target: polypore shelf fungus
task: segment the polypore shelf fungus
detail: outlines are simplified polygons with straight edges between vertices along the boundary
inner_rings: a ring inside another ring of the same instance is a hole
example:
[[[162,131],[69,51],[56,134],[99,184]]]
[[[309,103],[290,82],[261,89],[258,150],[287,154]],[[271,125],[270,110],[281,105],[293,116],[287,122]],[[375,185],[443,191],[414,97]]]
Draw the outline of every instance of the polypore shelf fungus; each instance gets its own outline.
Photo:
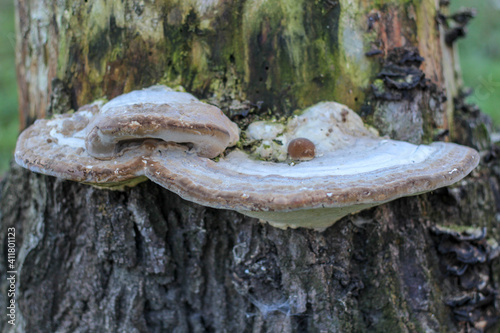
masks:
[[[219,108],[199,101],[190,94],[172,91],[164,86],[154,86],[148,89],[135,91],[116,97],[104,105],[89,125],[85,143],[88,154],[93,157],[100,159],[112,159],[122,154],[124,150],[141,144],[144,138],[159,139],[166,142],[189,143],[193,145],[192,151],[203,157],[214,158],[223,152],[227,146],[233,146],[239,139],[239,130],[236,124],[232,123],[222,112]]]
[[[97,102],[84,106],[73,114],[56,115],[52,120],[38,120],[21,134],[18,140],[15,156],[17,163],[33,171],[80,182],[95,184],[110,188],[120,188],[125,185],[132,186],[144,180],[145,168],[150,167],[153,162],[151,158],[157,145],[184,144],[183,149],[189,149],[190,154],[196,154],[208,158],[216,157],[239,140],[239,128],[226,117],[217,107],[201,102],[190,94],[173,90],[165,86],[154,86],[149,88],[135,91],[119,96],[104,104]]]
[[[418,145],[382,138],[365,127],[360,117],[345,106],[334,102],[319,103],[283,124],[259,121],[250,125],[246,132],[247,140],[255,149],[253,153],[236,149],[216,161],[212,159],[239,140],[239,129],[217,108],[199,101],[188,93],[175,92],[165,86],[155,86],[150,88],[122,95],[103,105],[96,103],[83,107],[73,114],[59,115],[50,120],[39,120],[19,136],[15,155],[17,163],[33,171],[76,181],[111,187],[124,182],[137,183],[146,177],[186,199],[210,207],[235,210],[249,216],[256,217],[280,228],[304,227],[322,230],[346,215],[402,197],[419,194],[452,184],[466,176],[479,163],[479,155],[475,150],[455,144],[438,142],[430,145]],[[308,140],[300,147],[307,158],[287,156],[298,138]]]

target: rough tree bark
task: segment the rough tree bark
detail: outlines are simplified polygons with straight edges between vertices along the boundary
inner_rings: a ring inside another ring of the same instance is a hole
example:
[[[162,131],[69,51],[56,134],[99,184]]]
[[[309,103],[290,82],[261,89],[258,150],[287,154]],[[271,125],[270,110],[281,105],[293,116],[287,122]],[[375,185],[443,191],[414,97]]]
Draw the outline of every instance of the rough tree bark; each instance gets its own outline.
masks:
[[[221,107],[241,128],[257,117],[284,116],[322,100],[334,100],[348,105],[386,136],[416,143],[447,139],[474,147],[483,153],[481,164],[471,175],[457,185],[417,197],[405,198],[344,218],[322,233],[309,230],[279,230],[234,212],[211,209],[188,202],[148,181],[122,192],[99,189],[33,173],[14,165],[0,185],[1,252],[0,308],[7,309],[7,228],[16,227],[16,327],[9,324],[5,315],[0,316],[2,332],[429,332],[482,331],[497,324],[496,287],[500,272],[496,257],[500,205],[498,151],[490,144],[488,119],[464,102],[460,94],[454,50],[445,43],[446,19],[436,20],[439,11],[446,11],[446,1],[424,0],[353,1],[349,0],[219,0],[155,1],[19,0],[17,4],[17,65],[22,126],[27,126],[36,119],[76,108],[103,96],[113,97],[127,91],[159,83],[183,86],[186,90]],[[459,227],[474,226],[471,237]],[[400,79],[396,85],[386,78],[393,75]]]

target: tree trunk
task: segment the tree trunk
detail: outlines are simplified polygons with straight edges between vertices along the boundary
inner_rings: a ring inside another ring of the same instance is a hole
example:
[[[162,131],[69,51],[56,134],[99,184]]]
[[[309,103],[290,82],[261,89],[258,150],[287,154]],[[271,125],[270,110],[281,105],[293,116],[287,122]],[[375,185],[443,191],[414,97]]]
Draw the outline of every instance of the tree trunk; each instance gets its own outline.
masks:
[[[500,202],[498,152],[489,142],[490,121],[464,102],[460,94],[453,49],[445,44],[446,26],[436,20],[440,8],[437,0],[409,1],[256,0],[122,1],[59,1],[19,0],[17,4],[17,62],[22,127],[51,114],[65,112],[104,96],[111,98],[124,92],[160,83],[172,86],[182,85],[187,91],[216,104],[241,127],[260,117],[285,116],[320,101],[332,100],[347,104],[384,135],[415,143],[450,139],[482,151],[484,158],[473,174],[454,186],[415,197],[401,199],[342,219],[323,233],[304,229],[280,230],[237,213],[204,207],[187,201],[149,181],[124,191],[110,191],[36,174],[14,165],[0,186],[1,247],[2,259],[0,307],[5,310],[12,299],[5,291],[11,288],[8,270],[15,270],[15,327],[5,315],[0,316],[2,332],[483,332],[497,322],[496,287],[500,272],[496,259]],[[383,74],[395,66],[409,81],[402,85],[388,85]],[[9,228],[15,228],[16,260],[13,269],[8,264]],[[459,226],[471,226],[469,233]]]

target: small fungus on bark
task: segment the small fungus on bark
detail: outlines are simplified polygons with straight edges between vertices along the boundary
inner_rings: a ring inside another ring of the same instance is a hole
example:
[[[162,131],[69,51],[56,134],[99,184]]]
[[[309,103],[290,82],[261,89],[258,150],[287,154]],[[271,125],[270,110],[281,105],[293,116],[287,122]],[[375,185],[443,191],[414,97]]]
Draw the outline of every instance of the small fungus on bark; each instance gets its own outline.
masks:
[[[264,160],[260,147],[251,153],[237,149],[215,161],[209,158],[216,156],[238,140],[238,128],[218,110],[200,102],[190,94],[172,92],[165,88],[155,87],[123,95],[104,105],[94,104],[71,114],[60,115],[51,120],[40,120],[21,134],[16,149],[16,162],[30,170],[76,181],[112,186],[118,182],[129,181],[136,182],[146,177],[186,199],[209,207],[234,210],[260,219],[280,228],[292,228],[303,227],[323,230],[346,215],[402,197],[419,194],[452,184],[466,176],[479,162],[479,155],[475,150],[454,144],[440,142],[429,145],[418,145],[382,138],[364,125],[360,117],[346,106],[332,102],[324,102],[311,107],[285,124],[259,121],[249,125],[246,137],[257,145],[265,142],[274,144],[271,156],[279,157]],[[299,163],[286,163],[287,148],[295,138],[306,138],[314,145],[315,157],[311,160]],[[148,99],[148,92],[157,97]]]
[[[306,138],[296,138],[291,141],[288,145],[288,153],[289,157],[293,160],[301,161],[305,161],[312,160],[315,156],[315,144]]]

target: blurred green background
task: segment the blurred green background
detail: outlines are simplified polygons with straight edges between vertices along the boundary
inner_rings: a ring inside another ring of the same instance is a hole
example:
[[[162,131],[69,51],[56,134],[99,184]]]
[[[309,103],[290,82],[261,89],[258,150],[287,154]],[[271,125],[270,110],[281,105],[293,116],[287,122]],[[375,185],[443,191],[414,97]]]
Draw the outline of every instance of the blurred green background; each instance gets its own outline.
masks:
[[[465,85],[475,89],[468,101],[478,104],[482,110],[491,115],[497,124],[500,124],[500,0],[451,0],[451,13],[462,7],[473,7],[477,9],[477,16],[468,25],[468,37],[459,41],[459,47],[463,74]],[[0,177],[7,169],[14,149],[19,127],[17,112],[17,88],[15,75],[14,0],[0,0],[0,41],[2,46],[0,48]]]
[[[19,124],[17,112],[17,107],[18,103],[15,67],[15,44],[14,21],[14,0],[0,0],[0,96],[0,178],[7,168],[11,159],[18,132]]]
[[[498,126],[500,123],[500,0],[451,0],[451,12],[453,13],[463,7],[475,8],[477,11],[477,16],[471,20],[467,27],[468,33],[465,39],[461,39],[458,43],[462,73],[465,85],[473,89],[473,92],[468,99],[469,102],[477,104],[485,112],[489,114]]]

